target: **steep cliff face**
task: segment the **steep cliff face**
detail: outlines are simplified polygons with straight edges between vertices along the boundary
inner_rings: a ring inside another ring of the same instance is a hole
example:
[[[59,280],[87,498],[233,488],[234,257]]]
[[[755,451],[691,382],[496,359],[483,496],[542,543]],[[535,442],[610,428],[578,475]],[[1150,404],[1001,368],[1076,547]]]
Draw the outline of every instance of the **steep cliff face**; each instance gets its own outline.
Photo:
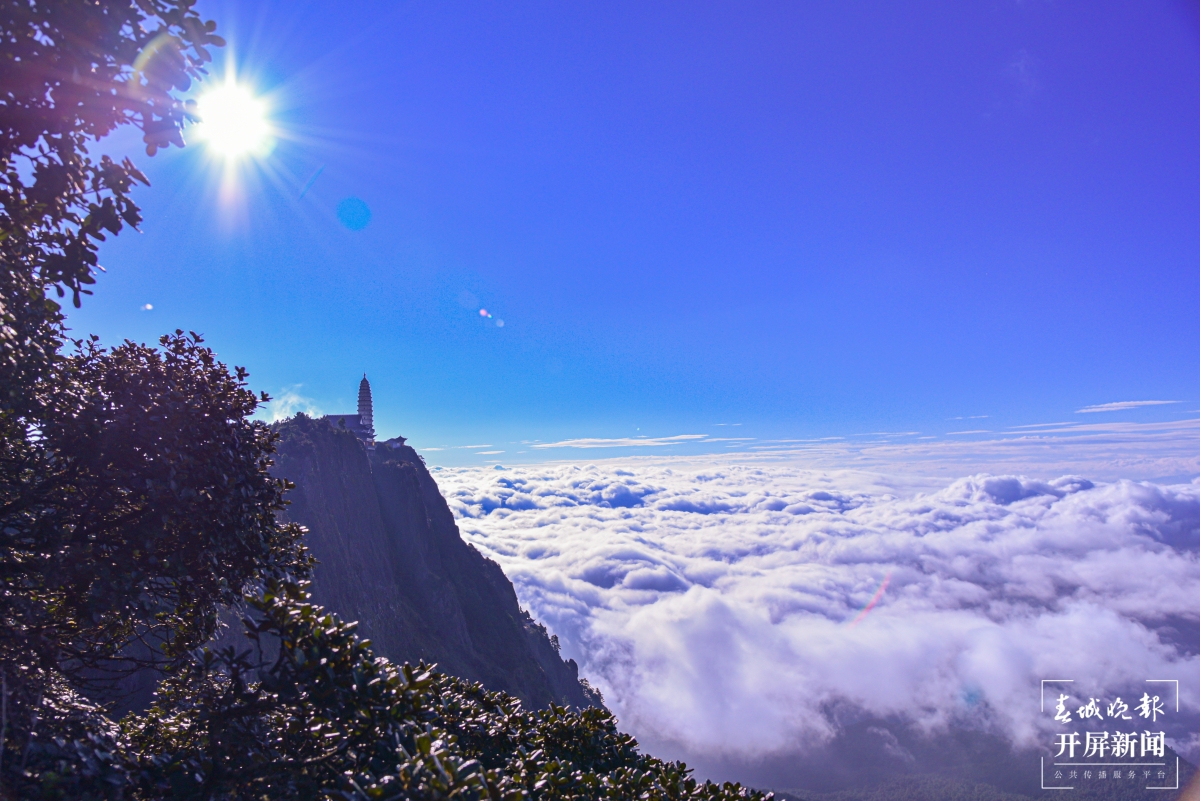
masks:
[[[307,542],[318,561],[313,584],[314,600],[348,619],[359,621],[359,633],[371,640],[377,652],[395,661],[435,661],[442,670],[518,696],[533,708],[555,703],[581,707],[600,704],[599,695],[579,680],[576,662],[561,659],[544,629],[520,608],[515,592],[498,565],[461,540],[453,515],[420,457],[408,445],[367,450],[353,434],[300,415],[279,425],[281,437],[274,473],[295,482],[286,517],[309,528]]]

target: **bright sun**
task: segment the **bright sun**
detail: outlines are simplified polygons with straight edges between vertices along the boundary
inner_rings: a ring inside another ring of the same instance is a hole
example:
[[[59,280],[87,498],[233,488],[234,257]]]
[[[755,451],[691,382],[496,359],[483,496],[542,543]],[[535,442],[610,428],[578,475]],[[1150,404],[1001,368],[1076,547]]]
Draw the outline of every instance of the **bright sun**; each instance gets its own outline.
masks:
[[[201,120],[197,127],[197,135],[211,148],[223,156],[234,158],[259,152],[269,146],[271,130],[267,120],[265,105],[244,86],[234,83],[226,83],[203,94],[197,100],[197,112]]]

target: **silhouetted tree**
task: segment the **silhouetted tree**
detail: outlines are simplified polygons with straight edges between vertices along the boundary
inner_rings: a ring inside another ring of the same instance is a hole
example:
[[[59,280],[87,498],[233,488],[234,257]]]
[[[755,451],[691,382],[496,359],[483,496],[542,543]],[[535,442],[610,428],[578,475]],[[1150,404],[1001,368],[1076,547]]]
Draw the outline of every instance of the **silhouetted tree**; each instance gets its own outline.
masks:
[[[91,156],[89,147],[121,124],[141,127],[149,153],[181,140],[189,109],[171,93],[187,88],[210,58],[207,46],[223,44],[186,0],[37,0],[0,5],[0,425],[0,792],[25,797],[35,786],[52,795],[79,798],[106,786],[119,793],[123,782],[106,775],[117,767],[115,727],[87,697],[134,669],[178,663],[215,634],[218,611],[270,576],[306,570],[298,528],[276,524],[285,484],[267,474],[273,434],[250,418],[259,400],[245,386],[243,370],[232,375],[194,335],[163,337],[161,351],[128,343],[108,351],[91,339],[66,352],[61,309],[48,295],[71,293],[76,306],[95,278],[98,242],[142,218],[129,192],[146,179],[130,161]]]

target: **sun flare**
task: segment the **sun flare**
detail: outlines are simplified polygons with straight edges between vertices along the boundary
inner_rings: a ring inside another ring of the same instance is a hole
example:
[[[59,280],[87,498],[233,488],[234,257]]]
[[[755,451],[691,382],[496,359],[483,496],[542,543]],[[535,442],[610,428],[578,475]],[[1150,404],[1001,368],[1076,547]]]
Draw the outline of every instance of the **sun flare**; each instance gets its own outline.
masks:
[[[270,146],[271,132],[265,104],[244,85],[228,82],[205,93],[197,99],[197,111],[200,121],[197,127],[197,137],[215,152],[227,158],[235,158],[262,153]]]

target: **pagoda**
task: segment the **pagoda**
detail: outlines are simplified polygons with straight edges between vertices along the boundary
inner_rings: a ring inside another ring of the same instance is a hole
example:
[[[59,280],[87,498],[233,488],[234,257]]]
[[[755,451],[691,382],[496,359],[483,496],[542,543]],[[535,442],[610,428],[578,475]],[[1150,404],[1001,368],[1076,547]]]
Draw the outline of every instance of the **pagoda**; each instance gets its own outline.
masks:
[[[358,414],[327,415],[323,418],[336,427],[342,427],[352,432],[369,447],[373,447],[375,443],[375,432],[373,426],[373,403],[370,385],[365,372],[358,388]]]

